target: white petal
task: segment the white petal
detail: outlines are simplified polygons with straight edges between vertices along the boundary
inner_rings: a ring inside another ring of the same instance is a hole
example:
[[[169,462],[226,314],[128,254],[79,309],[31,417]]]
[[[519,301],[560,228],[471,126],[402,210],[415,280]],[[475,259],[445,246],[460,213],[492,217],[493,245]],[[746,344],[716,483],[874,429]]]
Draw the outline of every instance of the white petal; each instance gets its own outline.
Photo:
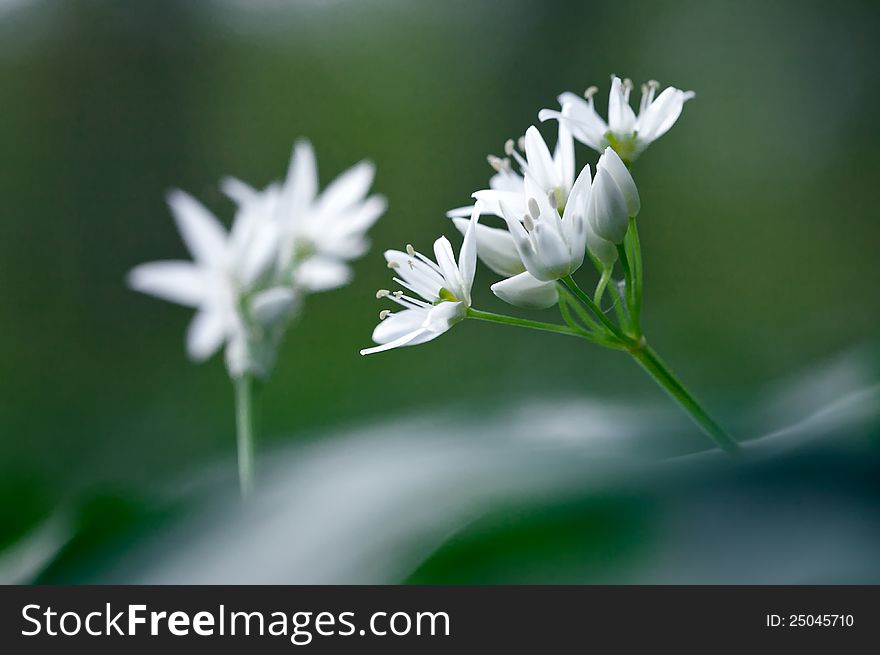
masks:
[[[605,136],[609,129],[607,124],[596,112],[592,102],[571,93],[562,93],[558,99],[563,110],[559,111],[547,109],[543,109],[538,113],[539,120],[544,121],[554,119],[566,124],[577,140],[594,149],[600,151],[607,145]]]
[[[553,158],[543,138],[535,126],[530,126],[525,133],[525,149],[529,172],[537,184],[541,187],[545,194],[560,185]]]
[[[278,250],[279,238],[278,225],[265,219],[257,226],[243,252],[239,253],[238,270],[241,284],[245,287],[249,287],[258,279],[264,275],[275,261]]]
[[[540,281],[529,273],[525,272],[496,283],[491,286],[493,293],[502,300],[515,306],[530,309],[546,309],[558,303],[558,290],[555,281]]]
[[[494,272],[505,277],[510,277],[521,273],[524,269],[512,237],[506,229],[500,229],[478,224],[476,228],[477,253],[482,262]],[[453,218],[454,223],[457,229],[463,234],[467,231],[470,221],[463,218]]]
[[[226,334],[226,322],[222,313],[215,310],[202,310],[197,313],[190,324],[187,333],[187,351],[191,359],[202,362],[216,352],[223,342]]]
[[[265,327],[270,327],[289,317],[297,305],[297,296],[292,288],[279,286],[267,289],[256,294],[250,302],[250,309],[252,318]]]
[[[371,337],[376,344],[383,344],[391,342],[411,333],[420,330],[427,316],[427,311],[420,309],[405,309],[390,314],[376,326]]]
[[[518,193],[523,193],[523,177],[515,172],[508,170],[499,172],[492,176],[489,181],[489,185],[490,189],[501,191],[508,191]]]
[[[203,270],[190,262],[178,261],[159,261],[140,265],[133,269],[127,276],[128,285],[134,290],[186,306],[194,307],[199,305],[206,299],[208,287],[208,278]]]
[[[192,196],[180,190],[174,190],[168,194],[167,200],[173,214],[182,238],[193,257],[197,262],[216,266],[222,265],[225,260],[227,250],[226,245],[227,236],[225,230],[213,214]]]
[[[443,276],[446,289],[456,295],[463,290],[463,286],[460,273],[455,261],[455,257],[451,244],[446,237],[440,237],[435,241],[434,246],[435,259]]]
[[[328,215],[344,211],[357,202],[362,200],[367,193],[374,177],[375,171],[374,165],[368,161],[362,161],[339,175],[333,182],[328,185],[318,200],[318,211]]]
[[[648,143],[654,141],[668,131],[680,116],[684,102],[693,97],[693,92],[685,92],[669,86],[638,117],[638,139]]]
[[[634,112],[630,106],[624,91],[620,77],[612,76],[612,84],[609,99],[608,124],[611,131],[616,134],[630,134],[634,131],[636,124],[636,117]]]
[[[470,217],[474,209],[474,205],[465,206],[456,208],[447,211],[446,216],[449,218],[463,218]]]
[[[346,231],[354,231],[365,232],[370,228],[387,209],[388,205],[387,199],[381,195],[374,195],[369,197],[356,207],[351,209],[351,213],[346,216],[345,223],[345,227]]]
[[[528,269],[532,274],[539,279],[546,281],[558,279],[572,272],[570,264],[571,254],[569,249],[558,230],[548,221],[541,220],[535,227],[533,234],[541,263],[541,267],[537,270]]]
[[[423,328],[437,335],[441,334],[447,331],[455,324],[462,320],[465,316],[467,308],[464,302],[450,302],[446,301],[438,304],[431,308],[423,324]]]
[[[561,184],[561,190],[565,195],[571,190],[575,177],[575,166],[574,143],[571,131],[565,121],[560,121],[558,125],[558,138],[554,155],[554,161]],[[563,106],[563,114],[565,114],[570,110]]]
[[[628,214],[631,217],[637,216],[640,210],[640,199],[638,191],[634,181],[629,171],[614,149],[607,147],[596,167],[603,167],[611,176],[623,195],[626,202]]]
[[[318,184],[317,164],[312,146],[308,140],[303,139],[296,142],[293,150],[286,180],[282,192],[285,212],[297,212],[310,205],[317,194]]]
[[[260,192],[248,184],[234,177],[229,176],[222,179],[220,184],[222,192],[230,199],[239,204],[244,204],[254,200],[258,196]]]
[[[562,221],[565,238],[570,247],[572,270],[575,270],[581,266],[586,249],[587,214],[592,186],[589,166],[587,165],[581,171],[573,186],[567,203],[565,207]]]
[[[463,297],[459,298],[465,302],[467,306],[471,306],[471,291],[476,270],[477,242],[476,231],[480,214],[480,208],[479,203],[475,207],[465,234],[459,255],[458,268],[462,285]]]
[[[413,342],[422,342],[433,339],[441,333],[434,334],[424,328],[420,328],[404,335],[397,339],[375,347],[360,350],[360,355],[367,355],[382,352],[396,348],[416,344]]]
[[[526,209],[525,192],[524,184],[518,191],[486,190],[480,190],[471,195],[477,200],[483,204],[482,213],[498,216],[503,216],[501,209],[501,202],[505,203],[512,212],[519,214],[525,213]],[[471,212],[466,215],[469,217]]]
[[[307,259],[298,266],[294,274],[294,281],[297,287],[309,292],[320,292],[330,290],[347,284],[351,278],[351,269],[344,263],[329,257],[319,256],[314,256]]]

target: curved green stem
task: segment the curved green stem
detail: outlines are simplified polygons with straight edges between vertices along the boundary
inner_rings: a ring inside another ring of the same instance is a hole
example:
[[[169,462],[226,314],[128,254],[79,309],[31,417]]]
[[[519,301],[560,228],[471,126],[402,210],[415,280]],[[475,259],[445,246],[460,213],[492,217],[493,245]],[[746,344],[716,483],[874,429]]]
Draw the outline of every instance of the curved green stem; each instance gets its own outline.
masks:
[[[636,361],[688,414],[721,449],[729,453],[737,452],[740,448],[739,444],[709,415],[659,357],[643,340],[637,347],[630,349],[630,353]]]
[[[593,297],[593,301],[597,307],[601,309],[602,299],[607,286],[612,274],[613,267],[604,267],[603,269]]]
[[[626,237],[626,250],[628,258],[631,263],[632,284],[633,288],[632,301],[633,305],[632,308],[633,324],[637,333],[641,333],[640,321],[641,309],[643,294],[643,280],[642,259],[638,231],[635,217],[630,217],[629,222],[629,227]]]
[[[490,322],[562,334],[579,337],[604,346],[614,347],[620,346],[585,330],[567,325],[554,324],[487,312],[470,308],[467,313],[467,317]]]
[[[254,425],[253,402],[253,378],[246,374],[233,380],[235,394],[238,465],[240,490],[242,498],[247,499],[253,490],[253,473]]]

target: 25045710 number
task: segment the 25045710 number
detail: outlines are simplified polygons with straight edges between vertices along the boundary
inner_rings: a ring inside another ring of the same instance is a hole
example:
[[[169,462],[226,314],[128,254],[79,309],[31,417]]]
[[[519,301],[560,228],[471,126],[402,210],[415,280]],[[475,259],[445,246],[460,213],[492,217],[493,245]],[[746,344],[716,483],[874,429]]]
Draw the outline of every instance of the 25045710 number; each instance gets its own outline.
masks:
[[[786,616],[777,614],[766,614],[766,623],[767,627],[852,627],[854,624],[854,617],[850,614],[791,614]]]

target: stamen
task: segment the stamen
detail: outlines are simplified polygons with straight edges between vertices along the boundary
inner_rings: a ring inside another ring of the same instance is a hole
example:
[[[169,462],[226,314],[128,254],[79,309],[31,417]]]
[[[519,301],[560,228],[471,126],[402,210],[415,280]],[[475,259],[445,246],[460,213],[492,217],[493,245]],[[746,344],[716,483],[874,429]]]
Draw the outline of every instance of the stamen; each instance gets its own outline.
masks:
[[[389,269],[396,269],[400,266],[399,262],[395,261],[389,261],[387,265]]]
[[[548,200],[552,208],[555,210],[558,208],[558,199],[555,191],[553,191],[548,194]]]
[[[525,136],[520,136],[517,141],[517,145],[520,151],[524,152],[525,150]]]
[[[508,156],[512,156],[515,148],[515,144],[513,139],[507,139],[504,145],[504,151]]]
[[[391,310],[385,309],[379,312],[379,318],[380,320],[384,320],[389,317],[392,313]]]
[[[397,298],[399,298],[403,296],[404,295],[403,292],[398,290],[399,291],[395,291],[392,295]]]
[[[622,86],[624,91],[630,91],[633,87],[633,83],[631,79],[629,78],[625,78],[622,82]]]
[[[539,206],[537,202],[534,198],[529,198],[527,205],[528,205],[528,209],[532,219],[536,221],[540,218],[540,210]]]
[[[525,214],[522,219],[522,223],[527,231],[530,232],[534,229],[535,225],[531,217],[527,214]]]
[[[497,172],[502,173],[510,171],[511,167],[509,159],[505,158],[501,158],[494,155],[488,155],[487,160],[490,165]]]
[[[415,251],[412,245],[411,244],[407,244],[406,246],[406,250],[407,254],[411,257],[415,257]]]
[[[594,85],[589,87],[585,90],[583,94],[584,98],[588,100],[592,100],[593,96],[598,92],[598,87]]]
[[[386,297],[390,294],[390,291],[385,289],[378,289],[375,295],[377,299],[380,299]]]
[[[655,91],[659,89],[660,83],[656,80],[648,80],[647,84],[649,88]]]

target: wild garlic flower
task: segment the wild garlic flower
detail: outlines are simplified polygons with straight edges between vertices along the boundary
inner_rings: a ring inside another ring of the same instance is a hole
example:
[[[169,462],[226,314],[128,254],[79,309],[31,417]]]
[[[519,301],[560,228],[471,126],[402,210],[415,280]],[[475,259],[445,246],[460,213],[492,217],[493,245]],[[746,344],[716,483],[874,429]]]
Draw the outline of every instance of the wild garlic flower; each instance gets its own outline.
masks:
[[[348,262],[364,255],[370,246],[365,234],[388,207],[382,195],[367,196],[376,172],[372,162],[362,161],[341,174],[320,193],[316,160],[313,148],[307,140],[300,140],[295,145],[285,180],[258,191],[231,177],[224,181],[224,191],[244,209],[251,207],[266,214],[277,226],[279,237],[277,256],[278,275],[296,288],[307,293],[327,291],[350,282],[351,270]]]
[[[587,212],[588,220],[594,232],[602,238],[614,244],[622,243],[629,226],[629,219],[637,216],[640,209],[640,198],[634,181],[629,171],[613,148],[607,147],[597,163],[597,168]]]
[[[379,323],[373,332],[372,339],[378,346],[361,350],[360,355],[366,355],[385,351],[399,347],[417,345],[434,339],[465,318],[472,302],[471,293],[476,267],[476,229],[481,208],[477,206],[473,211],[461,248],[457,264],[450,242],[442,236],[433,243],[436,262],[416,251],[409,244],[404,252],[390,249],[384,253],[387,264],[399,277],[393,277],[397,284],[414,293],[417,297],[408,296],[402,291],[378,290],[376,297],[389,299],[402,307],[402,311],[381,310]]]
[[[291,288],[265,282],[265,276],[272,266],[277,240],[277,232],[274,225],[253,212],[238,212],[231,231],[227,232],[215,216],[193,197],[181,191],[172,191],[167,199],[182,238],[194,261],[160,261],[140,265],[129,273],[128,283],[135,290],[186,306],[197,308],[197,312],[188,329],[186,342],[189,356],[196,361],[206,360],[226,343],[226,363],[231,377],[239,377],[249,372],[262,375],[271,362],[252,335],[271,328],[278,318],[293,311],[299,301],[296,292]]]
[[[567,126],[577,140],[599,152],[611,145],[625,162],[631,163],[654,141],[667,132],[677,120],[686,101],[694,97],[694,92],[668,87],[658,95],[659,84],[652,80],[643,85],[638,116],[629,105],[632,82],[628,79],[622,80],[613,74],[609,98],[608,121],[603,120],[595,110],[593,97],[598,90],[595,86],[589,87],[582,98],[573,93],[566,92],[557,97],[562,110],[542,109],[539,113],[539,120],[555,119]]]
[[[349,261],[364,254],[369,246],[365,233],[386,209],[385,198],[375,195],[367,197],[375,172],[370,162],[361,162],[344,173],[319,194],[316,162],[313,150],[307,140],[296,143],[286,179],[259,191],[232,177],[222,182],[223,191],[238,204],[232,229],[227,233],[216,217],[195,199],[177,190],[168,199],[180,232],[193,258],[193,262],[156,262],[136,267],[129,275],[129,284],[135,290],[199,309],[188,331],[187,349],[192,360],[204,361],[226,343],[226,366],[233,379],[250,374],[265,378],[272,368],[280,341],[306,294],[336,288],[348,282],[351,276]]]

